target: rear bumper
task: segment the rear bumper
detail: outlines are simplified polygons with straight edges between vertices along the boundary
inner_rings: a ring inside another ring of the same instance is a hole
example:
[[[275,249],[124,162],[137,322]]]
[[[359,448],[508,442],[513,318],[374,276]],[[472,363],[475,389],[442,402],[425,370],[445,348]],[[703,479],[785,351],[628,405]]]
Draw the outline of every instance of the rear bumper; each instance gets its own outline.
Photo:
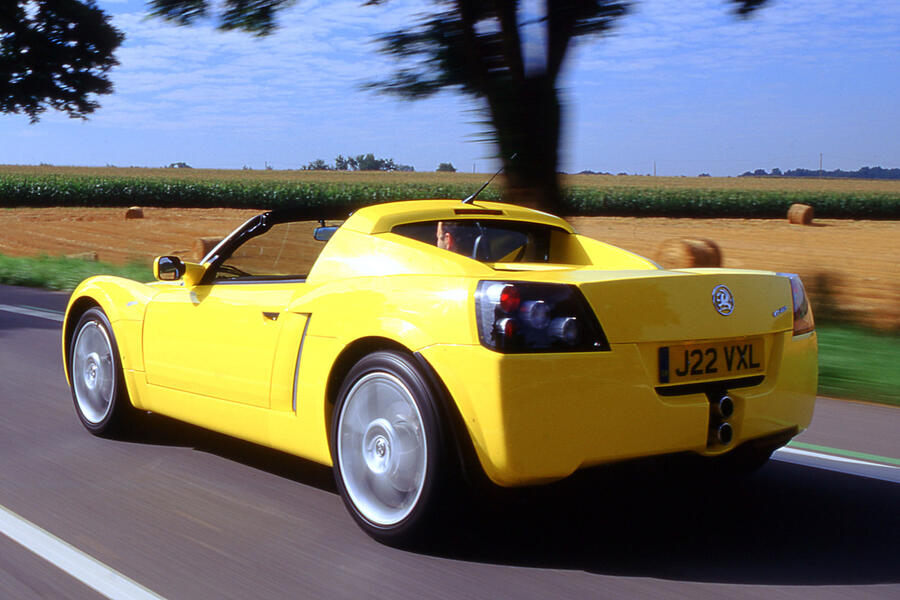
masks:
[[[421,355],[433,366],[458,408],[483,470],[494,483],[505,486],[525,485],[560,479],[583,467],[633,458],[688,451],[711,456],[725,453],[748,441],[790,430],[801,432],[811,421],[817,385],[816,333],[793,337],[789,331],[771,336],[765,379],[757,385],[727,390],[734,400],[735,412],[728,420],[735,437],[727,446],[708,442],[712,411],[706,392],[664,396],[657,392],[652,348],[637,344],[615,344],[610,352],[560,354],[502,355],[479,346],[437,345],[420,350]]]

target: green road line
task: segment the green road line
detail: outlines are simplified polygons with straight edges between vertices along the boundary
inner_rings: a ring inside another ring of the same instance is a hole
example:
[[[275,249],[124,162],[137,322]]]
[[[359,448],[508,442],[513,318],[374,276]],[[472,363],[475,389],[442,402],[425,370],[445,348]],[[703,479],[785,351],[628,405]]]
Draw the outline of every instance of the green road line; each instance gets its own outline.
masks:
[[[882,463],[896,466],[900,466],[900,459],[865,453],[846,450],[811,444],[801,442],[791,441],[787,446],[808,450],[817,451],[830,454]]]

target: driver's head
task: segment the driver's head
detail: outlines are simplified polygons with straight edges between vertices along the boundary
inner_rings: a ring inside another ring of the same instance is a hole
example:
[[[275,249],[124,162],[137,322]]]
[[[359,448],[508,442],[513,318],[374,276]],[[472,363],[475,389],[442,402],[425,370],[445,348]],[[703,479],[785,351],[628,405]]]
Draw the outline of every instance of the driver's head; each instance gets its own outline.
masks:
[[[436,245],[440,248],[467,255],[471,254],[473,245],[473,238],[470,226],[466,227],[458,222],[450,221],[438,221],[436,231]]]

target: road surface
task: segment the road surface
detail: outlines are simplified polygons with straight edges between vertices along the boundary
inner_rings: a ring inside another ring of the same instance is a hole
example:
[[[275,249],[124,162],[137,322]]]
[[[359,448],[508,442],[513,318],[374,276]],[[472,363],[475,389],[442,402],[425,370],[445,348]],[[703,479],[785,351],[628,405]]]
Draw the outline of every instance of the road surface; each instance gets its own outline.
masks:
[[[88,434],[77,420],[62,372],[59,328],[67,295],[0,285],[0,532],[0,598],[98,598],[105,596],[127,598],[561,598],[900,598],[900,409],[820,398],[811,428],[759,472],[737,483],[680,478],[665,460],[597,469],[556,485],[501,497],[473,510],[470,521],[417,553],[389,548],[372,541],[351,521],[334,489],[329,468],[150,414],[144,432],[129,441],[99,439]]]

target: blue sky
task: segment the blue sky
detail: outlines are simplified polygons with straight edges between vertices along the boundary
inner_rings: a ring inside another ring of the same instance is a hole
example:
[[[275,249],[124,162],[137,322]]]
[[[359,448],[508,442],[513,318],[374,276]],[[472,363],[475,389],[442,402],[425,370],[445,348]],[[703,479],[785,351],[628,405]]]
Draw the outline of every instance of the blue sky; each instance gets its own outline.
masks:
[[[655,164],[658,175],[734,175],[757,168],[817,168],[821,152],[825,168],[850,170],[865,166],[900,167],[900,1],[776,0],[748,22],[733,18],[724,0],[646,0],[621,22],[614,36],[581,42],[573,49],[561,82],[566,119],[561,150],[562,169],[569,172],[586,170],[648,174]],[[298,168],[315,159],[372,152],[428,172],[447,160],[462,170],[491,171],[493,148],[479,140],[477,104],[450,92],[424,101],[409,102],[360,90],[361,83],[389,72],[391,59],[374,52],[373,36],[402,26],[431,2],[396,0],[380,7],[361,7],[359,0],[300,0],[283,14],[277,34],[261,39],[237,32],[222,33],[207,25],[185,28],[148,18],[143,0],[97,0],[128,38],[117,54],[121,64],[111,72],[116,93],[99,98],[102,106],[86,123],[48,111],[36,126],[17,115],[0,116],[0,164],[162,166],[176,161],[207,168]]]

